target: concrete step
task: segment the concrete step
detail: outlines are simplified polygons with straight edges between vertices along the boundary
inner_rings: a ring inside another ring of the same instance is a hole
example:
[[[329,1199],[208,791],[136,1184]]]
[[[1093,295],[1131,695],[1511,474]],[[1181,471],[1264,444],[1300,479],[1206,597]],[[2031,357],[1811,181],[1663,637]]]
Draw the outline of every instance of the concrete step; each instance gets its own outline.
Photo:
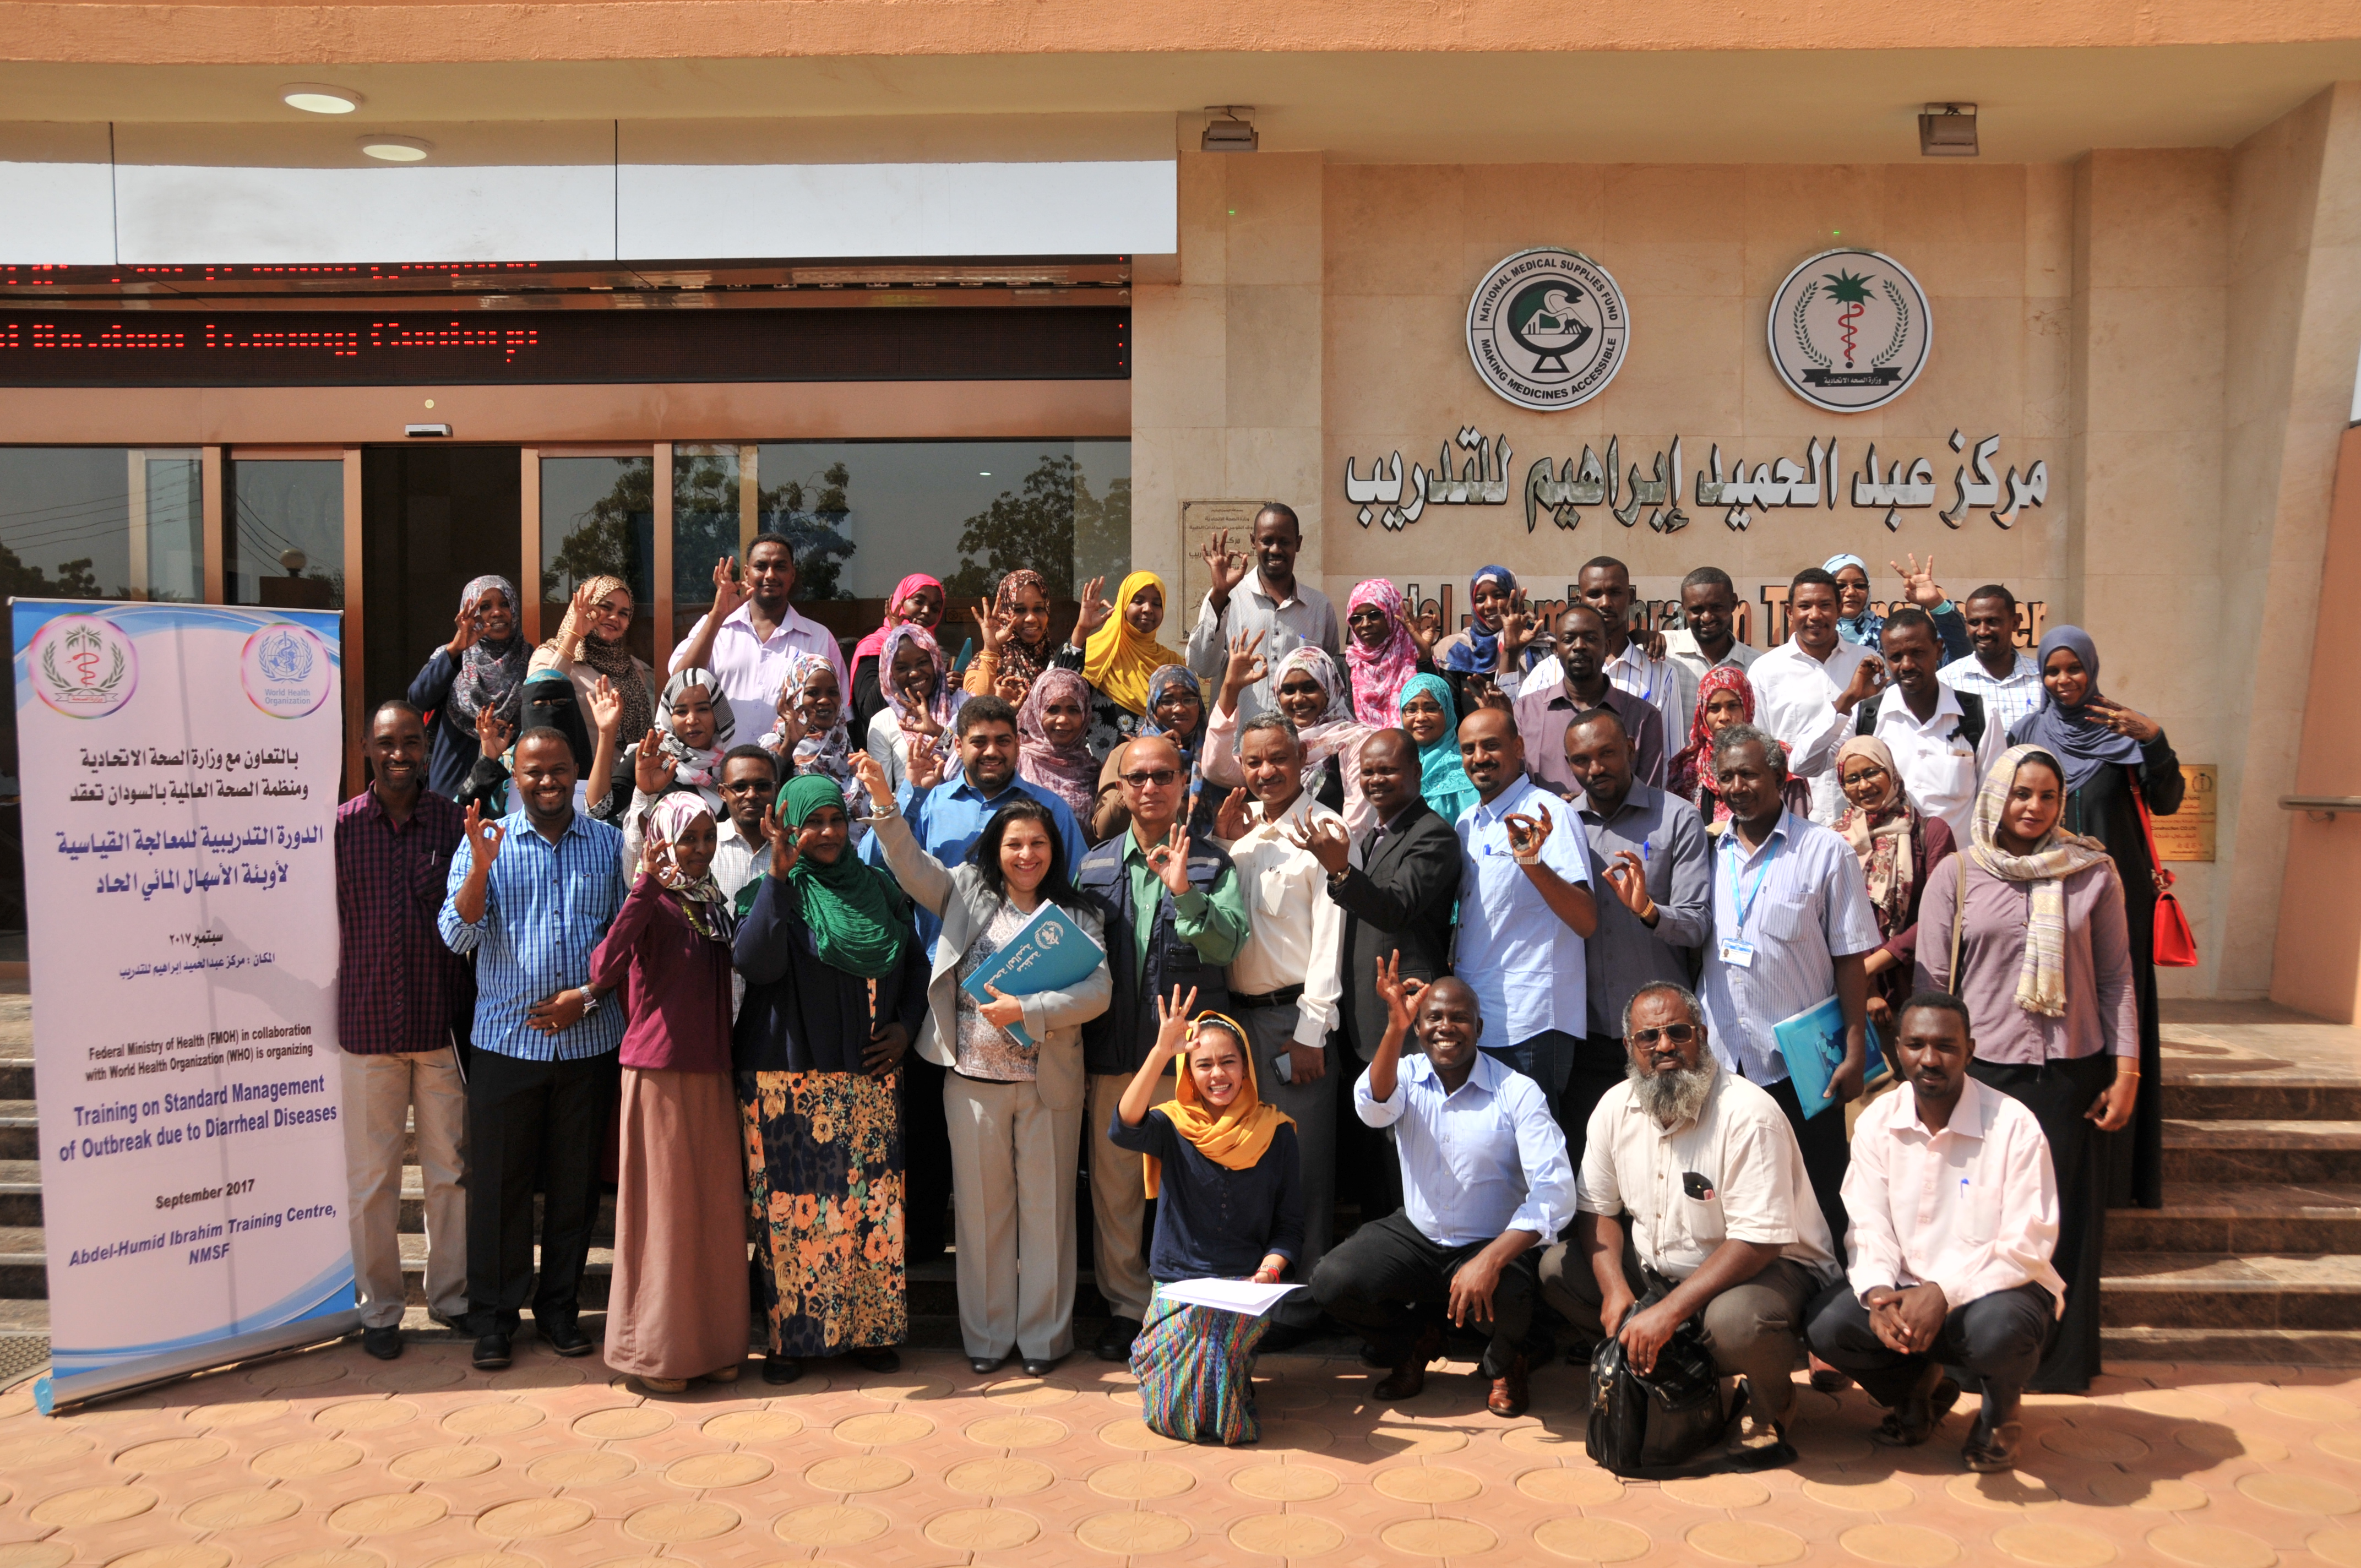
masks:
[[[2260,1330],[2361,1331],[2361,1255],[2246,1255],[2160,1253],[2109,1254],[2102,1275],[2103,1322],[2105,1327],[2207,1330],[2250,1332]]]
[[[2344,1367],[2361,1366],[2361,1331],[2142,1327],[2109,1327],[2103,1330],[2103,1361],[2111,1371],[2134,1361],[2211,1365],[2263,1365]]]
[[[2180,1073],[2169,1064],[2164,1072],[2163,1113],[2169,1118],[2202,1121],[2234,1120],[2361,1120],[2361,1084],[2345,1078],[2331,1079],[2293,1069],[2270,1071]]]
[[[0,1098],[0,1160],[19,1160],[37,1161],[38,1157],[38,1119],[36,1104],[32,1100]]]
[[[0,1046],[0,1100],[31,1100],[35,1097],[33,1063],[29,1053],[11,1056],[5,1046]]]
[[[2163,1122],[2163,1179],[2169,1184],[2361,1184],[2361,1120],[2245,1119],[2190,1120],[2175,1118]]]
[[[0,1226],[39,1226],[42,1223],[38,1163],[37,1159],[0,1159]]]
[[[2105,1222],[2108,1255],[2162,1252],[2190,1254],[2361,1253],[2361,1183],[2257,1184],[2167,1184],[2161,1210],[2111,1210]]]

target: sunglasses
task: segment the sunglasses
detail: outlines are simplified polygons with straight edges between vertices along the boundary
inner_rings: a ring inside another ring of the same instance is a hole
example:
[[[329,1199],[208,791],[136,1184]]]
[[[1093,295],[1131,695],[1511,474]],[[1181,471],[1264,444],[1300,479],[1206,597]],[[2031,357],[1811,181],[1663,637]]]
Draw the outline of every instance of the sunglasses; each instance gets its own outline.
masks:
[[[1634,1030],[1628,1037],[1631,1042],[1643,1047],[1652,1047],[1661,1039],[1674,1046],[1686,1046],[1697,1037],[1697,1027],[1691,1024],[1676,1024],[1659,1027],[1652,1027]]]
[[[1180,776],[1175,769],[1162,770],[1129,772],[1119,774],[1121,781],[1137,788],[1170,785]]]

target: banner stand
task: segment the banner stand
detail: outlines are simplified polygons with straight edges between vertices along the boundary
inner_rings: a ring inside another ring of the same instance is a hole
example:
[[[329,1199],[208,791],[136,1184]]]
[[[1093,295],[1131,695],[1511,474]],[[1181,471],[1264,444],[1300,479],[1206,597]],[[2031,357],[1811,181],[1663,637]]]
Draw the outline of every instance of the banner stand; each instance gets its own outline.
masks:
[[[206,1370],[332,1340],[357,1328],[341,1050],[337,1042],[338,938],[334,835],[343,751],[341,617],[326,612],[214,605],[11,599],[13,685],[28,934],[51,1365],[35,1387],[36,1408],[51,1413]]]
[[[46,1369],[36,1379],[33,1393],[38,1413],[44,1415],[70,1414],[103,1400],[119,1398],[240,1362],[258,1362],[280,1354],[333,1344],[363,1326],[357,1308],[324,1317],[225,1339],[211,1340],[176,1354],[144,1360],[117,1377],[76,1378],[70,1399],[56,1401],[53,1374]]]

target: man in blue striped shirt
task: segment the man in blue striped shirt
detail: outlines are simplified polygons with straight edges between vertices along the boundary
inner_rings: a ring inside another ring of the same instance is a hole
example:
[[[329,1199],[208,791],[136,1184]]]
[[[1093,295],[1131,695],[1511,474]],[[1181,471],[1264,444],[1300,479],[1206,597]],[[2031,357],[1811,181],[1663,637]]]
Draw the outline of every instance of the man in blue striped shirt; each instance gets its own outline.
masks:
[[[466,813],[467,843],[455,855],[437,926],[453,951],[477,954],[478,994],[468,1080],[468,1295],[477,1367],[505,1367],[533,1266],[533,1204],[536,1174],[545,1182],[539,1282],[533,1308],[537,1329],[561,1356],[586,1355],[594,1346],[578,1326],[578,1292],[598,1205],[598,1160],[614,1104],[624,1018],[588,984],[590,956],[625,899],[619,830],[573,810],[577,763],[562,731],[538,727],[515,742],[512,794],[520,808],[489,824],[471,804]]]

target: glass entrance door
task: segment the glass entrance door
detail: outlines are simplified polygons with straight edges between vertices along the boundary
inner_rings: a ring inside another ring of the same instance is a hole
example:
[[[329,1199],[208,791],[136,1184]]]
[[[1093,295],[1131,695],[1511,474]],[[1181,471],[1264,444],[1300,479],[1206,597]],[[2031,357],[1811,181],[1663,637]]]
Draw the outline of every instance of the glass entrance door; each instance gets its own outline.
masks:
[[[522,454],[519,447],[434,445],[364,448],[362,455],[363,552],[368,605],[363,630],[366,708],[406,694],[438,646],[453,637],[461,594],[468,581],[487,574],[506,577],[520,595],[532,591],[521,566]]]

